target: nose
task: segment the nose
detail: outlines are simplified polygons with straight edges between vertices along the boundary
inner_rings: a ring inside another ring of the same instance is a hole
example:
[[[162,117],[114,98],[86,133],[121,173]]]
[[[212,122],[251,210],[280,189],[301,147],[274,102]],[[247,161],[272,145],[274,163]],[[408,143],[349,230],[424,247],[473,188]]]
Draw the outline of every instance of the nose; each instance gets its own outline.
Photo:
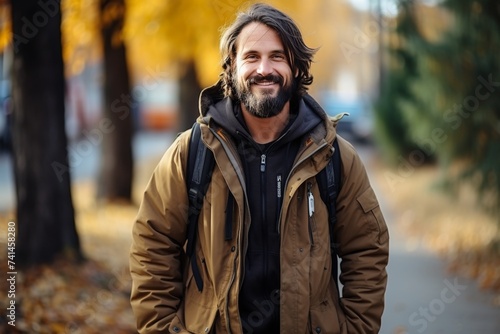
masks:
[[[260,62],[257,69],[257,73],[260,75],[265,76],[272,73],[273,70],[271,64],[270,60],[266,58],[262,58],[260,61]]]

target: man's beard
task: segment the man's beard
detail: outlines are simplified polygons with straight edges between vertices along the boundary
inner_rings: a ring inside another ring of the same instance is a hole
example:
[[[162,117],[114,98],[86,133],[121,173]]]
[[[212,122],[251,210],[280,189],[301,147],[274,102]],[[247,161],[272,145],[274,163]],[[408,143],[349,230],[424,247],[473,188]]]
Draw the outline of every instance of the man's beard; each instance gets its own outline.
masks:
[[[272,74],[265,76],[258,75],[250,77],[243,83],[237,81],[236,77],[236,73],[233,74],[233,87],[235,87],[237,97],[250,114],[260,118],[268,118],[278,115],[283,109],[285,105],[291,98],[293,90],[293,84],[288,84],[287,86],[283,86],[283,78],[277,75]],[[279,88],[276,96],[271,96],[273,89],[262,88],[259,96],[251,92],[251,85],[260,83],[261,82],[271,82],[279,84]]]

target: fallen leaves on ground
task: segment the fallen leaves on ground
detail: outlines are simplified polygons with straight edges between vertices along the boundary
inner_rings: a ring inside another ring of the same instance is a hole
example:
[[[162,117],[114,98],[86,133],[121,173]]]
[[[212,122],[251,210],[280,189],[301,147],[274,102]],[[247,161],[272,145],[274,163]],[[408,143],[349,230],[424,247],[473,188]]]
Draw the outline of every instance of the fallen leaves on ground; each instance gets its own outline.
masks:
[[[73,184],[73,198],[76,224],[85,261],[81,263],[60,260],[48,265],[39,265],[23,271],[18,271],[16,279],[16,327],[7,324],[8,318],[0,317],[0,333],[11,334],[23,333],[72,334],[122,334],[137,333],[134,319],[129,300],[131,285],[128,263],[128,256],[132,234],[132,227],[138,209],[138,205],[103,204],[96,201],[96,184],[91,181],[82,181]],[[137,165],[133,199],[135,203],[139,203],[145,186],[160,157],[154,157]],[[0,271],[7,272],[6,249],[7,221],[16,221],[14,213],[0,212],[0,243],[5,251],[0,250]],[[2,280],[0,284],[1,293],[0,306],[4,311],[9,302],[4,292],[8,291],[6,281]]]
[[[95,334],[101,333],[120,334],[136,333],[135,323],[129,301],[131,282],[128,267],[128,255],[131,239],[131,230],[138,207],[134,205],[99,204],[95,202],[95,186],[90,182],[76,184],[73,192],[76,215],[76,223],[84,255],[87,259],[80,264],[66,260],[59,260],[49,265],[40,265],[18,272],[16,279],[16,327],[0,322],[0,333]],[[2,269],[6,273],[6,253],[1,251],[0,258]],[[9,301],[2,299],[0,305],[5,310]],[[1,221],[14,220],[4,216]],[[3,281],[0,288],[7,291]]]
[[[32,268],[22,273],[18,273],[16,285],[16,316],[15,327],[3,323],[3,333],[45,333],[49,334],[66,333],[114,333],[119,334],[136,333],[129,303],[130,279],[122,273],[112,272],[104,265],[91,260],[78,264],[72,262],[60,260],[50,265],[43,265]]]

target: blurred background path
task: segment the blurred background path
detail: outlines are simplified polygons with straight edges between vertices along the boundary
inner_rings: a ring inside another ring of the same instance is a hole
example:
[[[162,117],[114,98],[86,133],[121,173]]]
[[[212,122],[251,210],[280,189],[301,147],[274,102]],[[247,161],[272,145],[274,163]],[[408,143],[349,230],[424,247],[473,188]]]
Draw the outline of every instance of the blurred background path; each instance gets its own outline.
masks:
[[[161,131],[156,132],[148,131],[138,131],[134,137],[133,144],[134,159],[136,166],[139,166],[145,161],[156,158],[161,155],[172,141],[176,134],[171,132]],[[15,205],[15,188],[12,169],[12,163],[10,154],[5,152],[0,152],[0,212],[9,210]],[[90,148],[82,158],[78,160],[78,163],[70,168],[71,177],[73,182],[77,183],[80,181],[95,181],[98,174],[99,162],[99,151],[97,146],[93,145],[86,145]],[[81,142],[77,141],[72,141],[69,146],[68,152],[80,151],[78,148]]]

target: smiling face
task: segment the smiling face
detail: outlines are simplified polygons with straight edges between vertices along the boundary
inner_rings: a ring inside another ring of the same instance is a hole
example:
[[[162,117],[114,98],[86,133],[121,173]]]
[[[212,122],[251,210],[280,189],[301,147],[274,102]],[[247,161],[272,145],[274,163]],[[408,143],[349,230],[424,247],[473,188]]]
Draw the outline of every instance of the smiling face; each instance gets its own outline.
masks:
[[[286,56],[282,41],[276,31],[261,23],[253,22],[242,29],[236,43],[236,58],[233,71],[233,83],[236,93],[244,108],[253,115],[262,118],[273,117],[280,113],[292,96],[293,86],[293,80],[292,71]]]

